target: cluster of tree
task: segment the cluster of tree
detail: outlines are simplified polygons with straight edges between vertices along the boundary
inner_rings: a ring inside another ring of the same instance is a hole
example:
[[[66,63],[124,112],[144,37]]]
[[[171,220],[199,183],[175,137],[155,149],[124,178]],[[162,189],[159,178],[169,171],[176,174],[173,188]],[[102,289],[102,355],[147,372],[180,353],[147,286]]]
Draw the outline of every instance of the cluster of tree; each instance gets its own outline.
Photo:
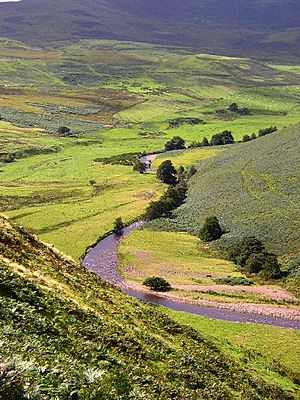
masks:
[[[231,112],[241,115],[250,115],[251,113],[250,109],[245,107],[240,107],[236,104],[238,103],[231,103],[228,108]]]
[[[186,149],[185,142],[185,140],[178,136],[175,136],[165,144],[165,151],[180,150]]]
[[[259,137],[261,137],[275,132],[279,129],[275,126],[271,126],[271,127],[263,129],[261,129],[258,131],[258,135],[257,136],[254,132],[251,136],[246,134],[245,136],[244,134],[242,141],[245,142],[246,142],[257,139]]]
[[[263,129],[260,129],[258,133],[258,136],[261,137],[275,132],[279,129],[275,126],[271,126],[271,127]]]
[[[212,146],[228,145],[236,143],[235,142],[235,140],[233,136],[231,131],[226,130],[218,134],[213,135],[210,141],[205,137],[203,138],[202,142],[193,142],[187,147],[190,148],[194,148]]]
[[[155,291],[159,291],[163,292],[171,290],[171,286],[170,283],[163,278],[155,276],[145,279],[144,283],[142,284],[148,287],[152,290]]]
[[[265,250],[265,247],[261,241],[254,237],[245,237],[241,242],[229,251],[229,257],[235,264],[240,266],[242,270],[250,274],[258,274],[261,278],[268,279],[279,279],[282,275],[281,269],[276,255]]]
[[[214,217],[208,217],[205,222],[204,225],[200,231],[199,235],[200,239],[204,241],[205,242],[209,242],[214,241],[220,239],[223,234],[225,233],[221,227],[217,217],[213,216]]]
[[[187,196],[187,184],[184,182],[177,183],[179,184],[169,186],[167,190],[159,200],[154,202],[151,202],[146,211],[143,218],[147,221],[153,220],[162,217],[168,217],[172,214],[170,213],[184,203]]]
[[[192,125],[196,125],[204,123],[204,121],[198,118],[194,117],[181,117],[169,120],[168,119],[169,127],[172,128],[177,127],[185,123]]]

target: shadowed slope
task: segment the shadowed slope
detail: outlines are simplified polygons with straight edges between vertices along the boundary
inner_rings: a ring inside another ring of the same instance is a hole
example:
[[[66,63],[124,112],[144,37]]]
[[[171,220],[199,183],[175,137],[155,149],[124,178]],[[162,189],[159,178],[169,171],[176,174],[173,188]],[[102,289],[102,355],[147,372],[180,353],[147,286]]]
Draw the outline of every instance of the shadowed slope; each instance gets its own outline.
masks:
[[[0,3],[0,36],[21,39],[27,42],[44,45],[54,41],[74,40],[82,38],[102,38],[141,41],[154,43],[182,45],[215,51],[223,51],[262,55],[287,54],[299,57],[299,20],[300,6],[297,0],[284,1],[280,0],[263,1],[259,0],[234,0],[228,1],[218,0],[208,1],[154,0],[113,0],[109,1],[99,0],[87,0],[83,2],[71,0],[23,0],[18,3]]]

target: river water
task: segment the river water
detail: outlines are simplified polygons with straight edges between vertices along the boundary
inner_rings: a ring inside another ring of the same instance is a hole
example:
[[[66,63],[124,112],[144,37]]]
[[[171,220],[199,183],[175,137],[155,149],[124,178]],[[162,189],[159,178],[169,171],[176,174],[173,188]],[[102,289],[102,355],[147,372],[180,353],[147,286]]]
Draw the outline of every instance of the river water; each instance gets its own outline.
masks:
[[[238,322],[247,322],[272,325],[300,330],[300,321],[286,318],[282,318],[251,313],[234,311],[215,307],[202,306],[193,304],[183,303],[163,298],[158,295],[141,292],[128,289],[122,289],[122,291],[133,297],[152,304],[167,307],[174,310],[188,312],[194,314],[227,321]],[[123,279],[117,271],[118,261],[117,250],[120,239],[132,231],[142,226],[143,222],[139,221],[124,229],[123,235],[119,236],[112,234],[102,240],[87,252],[83,260],[83,265],[90,270],[94,272],[104,280],[116,286],[121,286]]]

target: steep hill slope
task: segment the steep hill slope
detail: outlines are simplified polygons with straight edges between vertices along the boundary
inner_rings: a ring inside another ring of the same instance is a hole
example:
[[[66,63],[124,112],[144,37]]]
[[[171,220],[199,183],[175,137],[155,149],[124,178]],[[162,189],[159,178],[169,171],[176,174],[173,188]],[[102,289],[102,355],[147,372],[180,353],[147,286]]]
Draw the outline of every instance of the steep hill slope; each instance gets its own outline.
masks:
[[[264,1],[260,0],[232,0],[228,1],[218,0],[185,1],[177,0],[113,0],[109,1],[101,0],[87,0],[83,2],[71,0],[23,0],[18,3],[0,3],[0,35],[39,44],[45,44],[55,41],[69,40],[73,41],[82,38],[103,38],[141,41],[155,43],[183,45],[204,49],[223,50],[261,54],[286,54],[299,56],[297,45],[300,36],[298,16],[300,12],[300,6],[298,1],[294,0],[283,1],[279,0]]]
[[[221,243],[229,243],[244,236],[254,235],[263,240],[269,249],[280,255],[294,255],[300,253],[300,220],[299,215],[300,185],[300,166],[299,161],[300,143],[299,139],[300,125],[266,136],[245,144],[238,144],[214,158],[199,163],[199,172],[195,177],[191,185],[187,202],[178,212],[177,219],[179,226],[197,233],[207,216],[217,215],[225,229],[229,232],[221,239]]]
[[[248,370],[247,364],[234,361],[194,330],[179,325],[151,307],[130,299],[115,289],[102,283],[98,278],[53,249],[47,247],[21,228],[12,226],[7,219],[0,217],[0,328],[1,334],[0,397],[6,400],[19,399],[136,399],[232,399],[290,399],[297,398],[296,386],[292,384],[293,390],[287,390],[287,380],[274,371],[263,374]],[[282,387],[273,384],[275,377]]]

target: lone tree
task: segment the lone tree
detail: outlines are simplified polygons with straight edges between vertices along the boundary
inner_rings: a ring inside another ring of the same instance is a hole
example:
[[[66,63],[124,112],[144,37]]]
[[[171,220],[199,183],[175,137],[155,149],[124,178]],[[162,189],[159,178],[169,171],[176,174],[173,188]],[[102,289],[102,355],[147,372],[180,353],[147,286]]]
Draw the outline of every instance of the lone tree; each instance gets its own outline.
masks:
[[[172,163],[170,160],[166,160],[159,166],[157,172],[157,176],[162,182],[167,184],[172,185],[176,184],[177,180],[177,172]]]
[[[185,144],[185,140],[178,136],[175,136],[169,141],[165,144],[165,151],[179,150],[184,149],[186,148]]]
[[[216,216],[207,218],[203,227],[200,231],[199,237],[205,242],[209,242],[220,239],[224,232],[221,227],[217,218]]]
[[[171,285],[163,278],[154,276],[146,279],[142,284],[148,287],[152,290],[157,291],[167,291],[171,290]]]
[[[123,232],[123,230],[125,226],[123,222],[121,217],[118,217],[115,221],[114,223],[113,232],[118,235],[121,235]]]
[[[145,163],[144,163],[139,160],[138,160],[134,163],[133,167],[133,171],[136,171],[140,173],[141,174],[145,173],[146,169],[147,169]]]

